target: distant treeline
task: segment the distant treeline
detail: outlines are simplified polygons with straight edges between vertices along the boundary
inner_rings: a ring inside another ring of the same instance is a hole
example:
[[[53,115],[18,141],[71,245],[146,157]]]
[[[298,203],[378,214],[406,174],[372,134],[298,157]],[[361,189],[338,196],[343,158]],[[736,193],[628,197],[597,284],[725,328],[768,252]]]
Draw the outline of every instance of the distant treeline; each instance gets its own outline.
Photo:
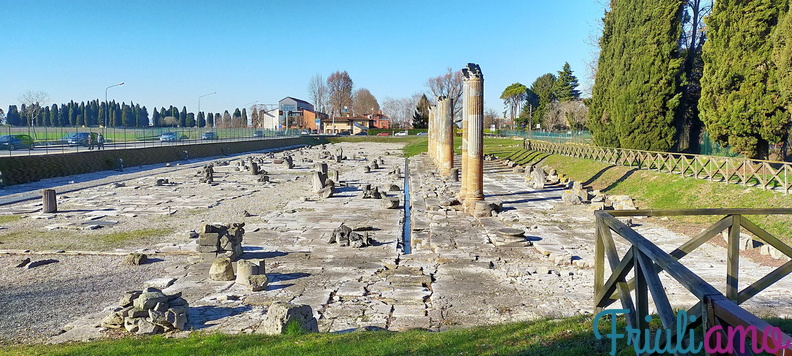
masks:
[[[48,127],[101,126],[114,127],[142,128],[151,127],[215,127],[219,128],[238,127],[248,127],[247,110],[236,108],[232,114],[227,110],[222,113],[198,113],[188,112],[186,106],[180,110],[174,106],[155,108],[150,112],[146,107],[139,104],[111,101],[107,103],[97,100],[77,103],[72,101],[66,104],[36,107],[31,108],[23,104],[19,107],[10,104],[5,120],[7,125],[16,126],[39,126]]]

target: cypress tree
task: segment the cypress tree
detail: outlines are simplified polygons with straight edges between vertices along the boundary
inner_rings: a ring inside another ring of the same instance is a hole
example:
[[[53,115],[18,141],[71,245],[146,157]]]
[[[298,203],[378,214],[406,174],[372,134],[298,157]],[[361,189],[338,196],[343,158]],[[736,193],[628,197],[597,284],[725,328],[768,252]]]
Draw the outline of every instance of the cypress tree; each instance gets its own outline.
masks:
[[[203,112],[199,112],[197,118],[197,123],[196,121],[197,127],[198,127],[202,128],[206,126],[206,119]]]
[[[215,125],[214,120],[214,116],[212,112],[208,113],[206,121],[206,127],[213,128]]]
[[[241,120],[242,126],[240,127],[247,127],[248,125],[248,119],[246,111],[246,108],[242,108],[241,113]]]
[[[558,75],[553,87],[553,94],[558,101],[578,100],[580,96],[580,91],[576,89],[579,85],[577,77],[573,75],[573,72],[568,62],[565,62],[562,70],[558,72]]]
[[[152,109],[151,120],[151,125],[154,127],[160,127],[160,115],[156,107],[154,107],[153,111]]]
[[[600,54],[596,79],[593,89],[588,121],[595,143],[604,146],[664,151],[668,150],[674,145],[676,112],[681,96],[678,88],[681,75],[682,63],[678,51],[684,2],[679,0],[611,0],[611,10],[605,14],[603,35],[600,40]]]
[[[59,126],[60,117],[58,108],[57,104],[52,104],[50,111],[49,125],[55,127]]]
[[[10,105],[8,111],[6,115],[6,122],[8,125],[15,126],[20,126],[21,122],[21,118],[18,109],[16,105]]]
[[[792,5],[781,18],[778,25],[774,31],[773,42],[774,43],[773,60],[777,68],[777,80],[787,112],[792,114]]]
[[[189,127],[188,123],[187,122],[187,111],[186,106],[183,106],[183,108],[178,117],[179,118],[179,122],[181,127]]]
[[[196,127],[195,120],[195,114],[191,112],[187,114],[186,123],[186,127]]]
[[[776,77],[777,68],[771,60],[773,43],[767,40],[789,0],[717,0],[708,19],[708,38],[703,47],[704,73],[701,83],[701,98],[699,104],[702,119],[710,135],[717,142],[730,145],[733,150],[751,158],[767,158],[770,144],[786,141],[790,121],[789,114],[784,107]]]
[[[137,116],[137,127],[146,128],[150,127],[150,121],[148,111],[146,107],[144,106],[140,107],[139,103],[136,107],[138,115]]]

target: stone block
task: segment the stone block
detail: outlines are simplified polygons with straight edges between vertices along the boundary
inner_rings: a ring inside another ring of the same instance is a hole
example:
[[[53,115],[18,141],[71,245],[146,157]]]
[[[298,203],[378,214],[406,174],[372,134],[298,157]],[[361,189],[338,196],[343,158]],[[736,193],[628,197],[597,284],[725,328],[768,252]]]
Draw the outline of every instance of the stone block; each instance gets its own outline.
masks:
[[[215,259],[210,269],[209,274],[210,279],[216,281],[230,281],[234,280],[234,273],[231,262],[231,258],[221,257]]]
[[[275,302],[270,305],[265,318],[256,330],[256,333],[261,333],[269,335],[275,335],[282,334],[289,323],[295,323],[301,329],[306,332],[318,332],[318,326],[316,318],[314,318],[312,308],[308,305],[302,305],[279,302]]]
[[[269,282],[268,277],[264,274],[257,275],[252,275],[248,277],[247,284],[253,292],[266,290],[267,286]]]
[[[199,236],[198,241],[198,245],[207,246],[217,246],[220,235],[219,233],[200,233]]]

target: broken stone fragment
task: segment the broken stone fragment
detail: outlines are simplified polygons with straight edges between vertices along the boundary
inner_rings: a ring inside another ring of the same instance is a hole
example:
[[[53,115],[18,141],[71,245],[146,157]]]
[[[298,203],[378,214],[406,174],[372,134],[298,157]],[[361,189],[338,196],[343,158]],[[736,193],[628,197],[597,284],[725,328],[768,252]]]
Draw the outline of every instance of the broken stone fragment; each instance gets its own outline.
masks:
[[[140,296],[141,295],[141,291],[125,291],[117,304],[121,307],[127,307],[133,305],[134,300]]]
[[[293,304],[282,302],[274,302],[269,306],[265,319],[254,332],[270,335],[276,335],[281,334],[286,330],[286,326],[291,322],[295,323],[299,328],[305,332],[318,332],[318,325],[317,321],[313,316],[312,308],[308,305],[300,304]]]
[[[214,260],[210,268],[209,275],[210,279],[216,281],[230,281],[234,280],[234,272],[231,263],[231,259],[226,257],[219,257]]]
[[[247,284],[253,292],[266,290],[269,281],[267,276],[264,274],[260,274],[256,275],[252,275],[248,276],[247,280]]]
[[[163,293],[159,291],[149,291],[141,293],[134,301],[133,304],[136,310],[145,310],[154,308],[158,303],[167,301],[167,297]]]
[[[164,331],[163,327],[155,324],[148,320],[144,319],[140,319],[138,326],[137,335],[151,335],[161,333]]]
[[[102,327],[117,329],[124,327],[124,319],[123,315],[119,312],[113,312],[108,315],[101,320],[100,325]]]

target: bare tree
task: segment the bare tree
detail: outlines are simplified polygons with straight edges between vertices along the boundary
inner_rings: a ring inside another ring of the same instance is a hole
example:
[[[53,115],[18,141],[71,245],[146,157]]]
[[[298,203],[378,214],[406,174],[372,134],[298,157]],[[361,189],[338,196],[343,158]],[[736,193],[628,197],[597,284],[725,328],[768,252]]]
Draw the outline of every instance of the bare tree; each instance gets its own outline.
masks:
[[[5,124],[5,111],[4,113],[3,109],[0,109],[0,124]]]
[[[18,101],[25,106],[24,114],[27,120],[27,126],[37,126],[36,120],[42,107],[49,105],[50,97],[46,92],[38,91],[27,91],[19,97]]]
[[[360,115],[373,114],[377,113],[380,109],[379,103],[375,97],[371,94],[369,90],[364,88],[360,88],[354,92],[353,99],[353,103],[352,107],[355,115]]]
[[[544,116],[544,125],[547,129],[554,130],[563,130],[570,129],[581,130],[585,128],[586,120],[588,109],[585,105],[582,100],[569,100],[564,102],[553,101],[549,104]]]
[[[314,108],[317,112],[327,113],[328,109],[328,88],[321,74],[315,74],[310,80],[308,85],[308,89],[310,98],[313,102]]]
[[[426,85],[430,90],[433,97],[432,100],[439,96],[443,96],[452,99],[452,105],[455,121],[457,121],[460,117],[462,106],[460,99],[462,94],[463,81],[461,71],[454,71],[449,67],[446,74],[427,79]]]
[[[498,112],[495,110],[491,108],[487,108],[484,113],[483,121],[484,127],[484,129],[490,129],[494,126],[495,130],[500,128],[498,124]]]
[[[392,127],[397,128],[406,128],[411,124],[412,118],[418,103],[422,95],[423,94],[418,93],[410,97],[397,99],[391,98],[387,98],[383,101],[382,110],[384,115],[388,116],[391,120]]]
[[[340,116],[345,108],[349,109],[352,105],[352,96],[353,82],[346,71],[336,71],[327,78],[327,85],[329,97],[329,103],[331,111],[331,115],[336,116]]]

